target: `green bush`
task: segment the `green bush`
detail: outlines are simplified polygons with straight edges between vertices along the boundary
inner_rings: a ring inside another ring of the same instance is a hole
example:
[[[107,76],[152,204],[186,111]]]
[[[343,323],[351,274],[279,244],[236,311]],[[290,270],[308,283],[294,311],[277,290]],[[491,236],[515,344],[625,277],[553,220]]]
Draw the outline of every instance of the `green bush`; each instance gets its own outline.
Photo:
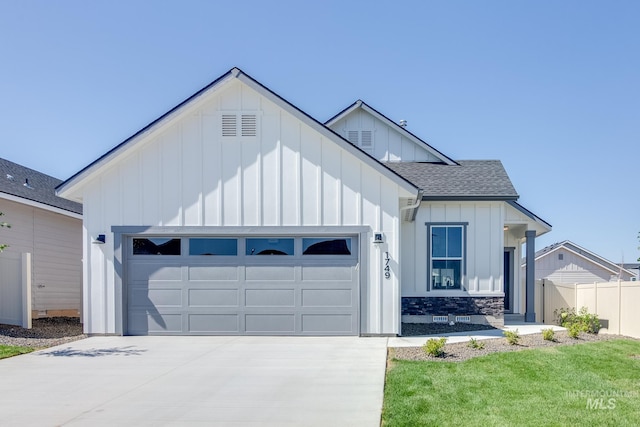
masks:
[[[548,329],[543,329],[542,332],[542,336],[544,340],[551,341],[555,341],[554,330],[550,328]]]
[[[507,342],[511,345],[516,345],[518,344],[520,339],[519,332],[517,329],[514,331],[504,331],[503,333],[506,338]]]
[[[470,341],[468,343],[468,347],[479,350],[484,349],[485,345],[485,343],[483,342],[479,342],[477,339],[470,337]]]
[[[577,313],[574,308],[561,308],[554,311],[554,315],[558,324],[563,327],[570,329],[572,325],[577,325],[578,331],[588,333],[597,334],[601,326],[598,315],[589,313],[586,307],[582,307]]]
[[[568,333],[569,337],[576,339],[579,337],[580,332],[582,332],[582,329],[580,324],[578,323],[574,323],[568,326]]]
[[[432,338],[427,341],[423,346],[423,349],[425,352],[427,354],[434,357],[440,357],[444,356],[444,348],[447,338],[442,338],[438,339]]]

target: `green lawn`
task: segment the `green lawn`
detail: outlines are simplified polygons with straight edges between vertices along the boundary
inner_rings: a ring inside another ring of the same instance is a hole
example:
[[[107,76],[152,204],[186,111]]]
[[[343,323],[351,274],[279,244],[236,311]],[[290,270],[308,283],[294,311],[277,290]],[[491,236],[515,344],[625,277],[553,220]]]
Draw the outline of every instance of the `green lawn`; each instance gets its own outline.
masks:
[[[495,354],[458,363],[426,361],[422,362],[393,360],[387,373],[384,398],[383,421],[384,426],[563,426],[640,426],[640,341],[618,339],[610,341]]]
[[[28,353],[33,351],[35,349],[28,347],[10,346],[4,345],[0,345],[0,359],[2,359],[22,354]]]

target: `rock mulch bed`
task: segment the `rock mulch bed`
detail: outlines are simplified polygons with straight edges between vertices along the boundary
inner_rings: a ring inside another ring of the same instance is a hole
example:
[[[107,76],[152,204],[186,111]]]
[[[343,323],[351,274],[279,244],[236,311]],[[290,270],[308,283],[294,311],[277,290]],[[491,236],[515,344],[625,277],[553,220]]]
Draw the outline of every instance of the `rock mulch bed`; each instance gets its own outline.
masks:
[[[543,339],[541,334],[520,335],[519,345],[510,345],[504,337],[488,339],[478,340],[478,343],[484,343],[484,349],[476,349],[469,347],[468,342],[450,344],[446,344],[444,349],[445,353],[443,357],[435,357],[427,355],[422,347],[413,347],[389,348],[389,356],[391,359],[412,360],[422,360],[452,362],[461,362],[476,357],[501,352],[516,351],[539,348],[548,348],[566,345],[574,345],[589,342],[604,341],[623,337],[615,335],[593,334],[583,333],[576,339],[569,337],[566,331],[557,331],[555,334],[555,341],[548,341]],[[425,337],[425,342],[429,339]]]
[[[88,336],[83,333],[83,328],[78,318],[66,317],[55,317],[49,318],[34,319],[32,322],[32,329],[25,329],[19,326],[0,324],[0,345],[9,345],[35,348],[37,349],[50,347],[86,338]]]

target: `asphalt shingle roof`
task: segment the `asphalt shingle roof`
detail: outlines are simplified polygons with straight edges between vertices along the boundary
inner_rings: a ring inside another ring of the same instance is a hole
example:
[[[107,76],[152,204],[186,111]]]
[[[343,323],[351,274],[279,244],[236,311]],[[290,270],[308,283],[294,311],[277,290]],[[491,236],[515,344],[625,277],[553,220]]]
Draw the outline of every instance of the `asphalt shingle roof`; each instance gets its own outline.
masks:
[[[59,197],[55,195],[55,189],[62,181],[50,176],[9,161],[4,159],[0,158],[0,192],[47,205],[82,215],[82,205],[78,203]]]
[[[514,200],[519,197],[500,160],[457,160],[458,165],[450,165],[421,162],[384,162],[385,165],[418,187],[424,190],[423,198],[428,199],[447,198],[480,199]]]

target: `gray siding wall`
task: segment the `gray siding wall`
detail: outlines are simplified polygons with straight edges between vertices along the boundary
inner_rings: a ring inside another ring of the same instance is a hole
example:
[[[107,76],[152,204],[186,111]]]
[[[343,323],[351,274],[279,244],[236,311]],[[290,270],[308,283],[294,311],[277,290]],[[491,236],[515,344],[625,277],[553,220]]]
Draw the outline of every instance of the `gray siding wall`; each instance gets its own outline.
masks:
[[[557,250],[537,260],[535,268],[536,280],[543,279],[547,279],[559,284],[566,284],[604,282],[610,281],[611,277],[614,273],[592,262],[569,251],[563,250]],[[563,260],[559,259],[559,254],[563,254]],[[630,280],[626,276],[622,280]]]
[[[4,213],[2,220],[10,224],[12,228],[0,228],[0,242],[10,245],[5,251],[15,253],[32,252],[32,306],[34,310],[73,310],[79,312],[81,307],[82,269],[82,220],[4,199],[0,199],[0,212]]]

